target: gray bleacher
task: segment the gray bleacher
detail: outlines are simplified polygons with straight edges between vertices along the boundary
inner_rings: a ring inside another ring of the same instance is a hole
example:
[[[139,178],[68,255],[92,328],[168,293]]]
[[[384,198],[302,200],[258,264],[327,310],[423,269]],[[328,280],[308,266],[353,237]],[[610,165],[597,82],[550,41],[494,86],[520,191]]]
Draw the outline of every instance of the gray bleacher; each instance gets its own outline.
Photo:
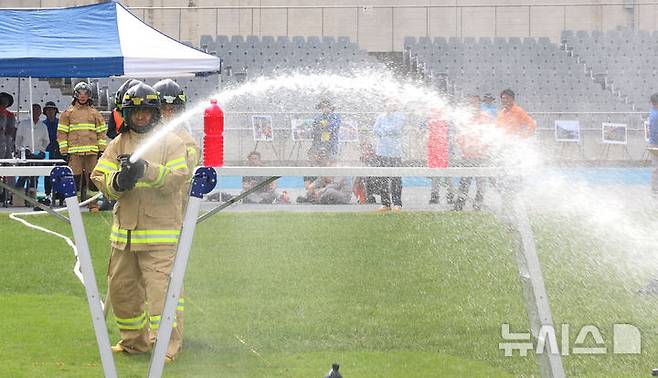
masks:
[[[407,37],[405,41],[405,50],[413,59],[415,65],[419,65],[430,76],[446,76],[453,92],[458,95],[491,93],[495,95],[505,88],[512,88],[518,95],[525,108],[530,111],[564,112],[581,111],[615,111],[630,110],[629,106],[625,104],[608,91],[603,90],[600,85],[586,75],[583,64],[546,38],[467,38],[461,39],[452,37],[447,39],[440,37],[434,39]]]
[[[586,65],[588,74],[602,81],[607,89],[615,95],[623,99],[637,110],[648,110],[648,99],[652,93],[656,92],[656,79],[658,75],[657,69],[655,64],[658,57],[658,34],[641,31],[636,32],[628,31],[609,31],[603,32],[595,31],[591,32],[566,30],[561,35],[563,46],[569,53]]]
[[[213,36],[203,35],[201,39],[201,47],[209,52],[214,52],[223,59],[223,75],[226,81],[231,81],[233,76],[252,77],[262,75],[268,75],[279,72],[308,71],[321,70],[325,72],[344,72],[353,68],[375,66],[379,64],[376,59],[368,55],[367,51],[361,49],[347,37],[323,37],[311,36],[307,38],[300,36],[289,37],[285,36],[274,37],[270,36],[233,36],[229,37],[224,35]]]

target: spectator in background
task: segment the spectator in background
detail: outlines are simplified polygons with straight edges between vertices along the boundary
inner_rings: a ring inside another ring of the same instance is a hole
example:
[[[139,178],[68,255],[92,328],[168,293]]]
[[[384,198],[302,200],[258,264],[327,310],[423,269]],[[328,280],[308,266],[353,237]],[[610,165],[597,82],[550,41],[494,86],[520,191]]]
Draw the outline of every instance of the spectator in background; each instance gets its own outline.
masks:
[[[48,101],[43,108],[43,111],[47,118],[43,122],[46,126],[48,131],[49,143],[46,149],[49,155],[49,159],[61,159],[57,142],[57,134],[58,120],[57,115],[59,112],[55,103],[51,101]],[[44,186],[45,188],[46,199],[44,200],[44,204],[49,205],[51,204],[51,198],[53,202],[56,199],[51,197],[52,193],[52,184],[49,177],[46,177]],[[63,198],[59,198],[60,205],[63,205]]]
[[[379,115],[376,120],[374,125],[373,132],[377,140],[375,153],[376,152],[377,165],[381,167],[400,167],[402,164],[402,133],[406,122],[406,118],[405,114],[399,111],[399,104],[394,99],[387,99],[385,106],[385,113]],[[379,187],[382,206],[378,211],[389,211],[392,209],[396,211],[400,211],[402,206],[401,196],[402,186],[402,181],[400,177],[384,177],[379,179]]]
[[[276,186],[276,181],[274,181],[267,185],[266,185],[243,199],[243,203],[248,203],[271,204],[277,199]],[[266,177],[252,176],[245,176],[242,180],[242,185],[243,191],[249,190],[266,180]],[[260,152],[252,151],[247,158],[247,166],[258,167],[263,165]]]
[[[44,158],[44,154],[50,141],[48,132],[48,128],[45,123],[40,120],[42,114],[42,110],[40,104],[32,104],[32,122],[21,125],[17,128],[15,144],[17,150],[24,146],[28,151],[32,158]]]
[[[351,180],[347,177],[342,176],[340,177],[319,177],[306,187],[307,191],[306,198],[311,204],[349,204],[352,196],[352,185]]]
[[[354,180],[353,191],[357,199],[360,204],[375,204],[376,200],[375,195],[379,195],[380,191],[377,186],[377,179],[373,177],[356,177]],[[371,143],[365,141],[360,144],[360,161],[367,166],[372,167],[377,165],[377,160],[374,148]]]
[[[491,124],[493,120],[487,113],[481,110],[480,98],[476,95],[472,95],[467,97],[466,105],[469,116],[465,122],[459,123],[457,129],[457,142],[463,155],[463,165],[470,167],[483,166],[486,159],[486,147],[482,139],[482,128],[486,125]],[[459,192],[454,209],[458,211],[462,210],[467,200],[470,187],[473,177],[460,177]],[[473,203],[473,210],[480,210],[482,206],[487,178],[483,177],[475,177],[475,197]]]
[[[424,126],[428,128],[427,151],[427,166],[430,168],[448,168],[452,142],[450,123],[444,118],[442,109],[434,108],[431,112],[429,118]],[[431,191],[429,204],[440,204],[440,193],[442,188],[446,193],[446,200],[448,204],[454,204],[454,193],[452,177],[431,177]]]
[[[14,101],[13,96],[5,92],[0,92],[0,159],[9,159],[13,157],[16,132],[16,120],[14,114],[7,109],[12,106]],[[0,201],[4,204],[8,204],[11,197],[4,188],[0,192]],[[14,177],[0,177],[1,180],[9,185],[13,185],[14,181]]]
[[[497,107],[495,103],[495,99],[493,95],[490,93],[485,93],[482,98],[481,111],[485,113],[493,119],[496,119],[497,115]]]
[[[341,122],[341,118],[339,114],[335,113],[335,109],[329,100],[324,99],[316,107],[321,113],[314,118],[313,125],[313,130],[312,135],[313,139],[311,147],[312,153],[324,159],[331,160],[335,160],[338,153],[339,133]]]
[[[648,134],[648,149],[650,153],[653,169],[652,173],[651,188],[652,195],[654,199],[658,199],[658,93],[654,93],[650,98],[650,102],[652,106],[649,117]]]
[[[14,101],[13,96],[5,92],[0,92],[0,158],[5,159],[12,158],[14,150],[16,133],[16,119],[13,113],[6,109],[12,106]]]
[[[515,93],[510,89],[506,89],[501,92],[500,96],[502,107],[501,111],[497,115],[497,125],[506,133],[523,139],[527,139],[533,136],[536,128],[536,122],[519,106],[515,102]]]
[[[25,157],[29,159],[44,159],[46,150],[49,143],[49,139],[47,126],[40,120],[42,114],[42,110],[40,104],[32,104],[32,121],[23,125],[19,124],[16,135],[16,150],[19,151],[25,150]],[[15,187],[25,189],[25,192],[32,198],[36,198],[37,181],[37,177],[33,177],[21,176],[17,181]],[[26,207],[30,204],[26,202]]]

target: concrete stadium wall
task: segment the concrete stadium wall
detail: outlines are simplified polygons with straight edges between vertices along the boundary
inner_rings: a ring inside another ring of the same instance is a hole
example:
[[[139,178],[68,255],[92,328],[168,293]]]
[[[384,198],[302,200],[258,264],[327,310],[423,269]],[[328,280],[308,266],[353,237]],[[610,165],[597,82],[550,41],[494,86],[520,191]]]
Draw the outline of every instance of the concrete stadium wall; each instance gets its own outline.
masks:
[[[548,1],[484,0],[426,0],[418,2],[393,0],[368,0],[369,6],[362,6],[363,0],[319,0],[315,1],[287,0],[123,0],[125,5],[146,22],[172,37],[198,45],[200,36],[204,34],[247,35],[347,36],[359,43],[361,47],[374,52],[401,51],[404,37],[409,36],[479,37],[546,36],[557,42],[561,30],[610,30],[624,28],[651,31],[658,30],[658,5],[638,5],[633,8],[617,5],[626,1],[571,0],[567,5],[553,5]],[[2,7],[56,7],[88,4],[98,1],[80,0],[2,0]],[[216,9],[193,9],[193,7],[212,7]],[[176,9],[157,9],[162,7],[173,7]]]

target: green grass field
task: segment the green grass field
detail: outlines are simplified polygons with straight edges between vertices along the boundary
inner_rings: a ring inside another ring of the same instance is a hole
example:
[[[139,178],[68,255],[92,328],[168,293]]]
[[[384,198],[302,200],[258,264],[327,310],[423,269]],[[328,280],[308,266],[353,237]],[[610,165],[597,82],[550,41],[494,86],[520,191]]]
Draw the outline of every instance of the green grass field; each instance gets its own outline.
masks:
[[[510,323],[514,332],[527,331],[528,325],[508,229],[488,213],[225,213],[199,225],[186,278],[186,301],[185,348],[179,359],[165,368],[166,377],[321,377],[337,360],[345,377],[396,377],[537,376],[539,371],[534,355],[505,357],[500,349],[502,323]],[[103,375],[82,285],[72,275],[73,255],[62,240],[29,229],[1,215],[3,262],[0,266],[0,318],[3,322],[0,349],[0,377],[86,377]],[[570,355],[563,358],[569,376],[647,376],[654,365],[658,366],[657,326],[658,308],[656,300],[639,297],[633,293],[650,275],[650,268],[638,275],[622,275],[611,256],[624,255],[622,246],[583,231],[562,219],[533,217],[533,225],[556,323],[570,323],[572,344],[581,325],[592,324],[599,326],[609,350],[612,346],[611,333],[613,323],[630,323],[641,329],[643,341],[641,355]],[[84,215],[99,286],[105,293],[105,274],[109,253],[108,236],[110,213]],[[115,356],[121,377],[145,377],[150,356]],[[32,217],[37,224],[49,226],[70,236],[69,226],[51,217]],[[112,343],[119,337],[112,318],[108,322]]]

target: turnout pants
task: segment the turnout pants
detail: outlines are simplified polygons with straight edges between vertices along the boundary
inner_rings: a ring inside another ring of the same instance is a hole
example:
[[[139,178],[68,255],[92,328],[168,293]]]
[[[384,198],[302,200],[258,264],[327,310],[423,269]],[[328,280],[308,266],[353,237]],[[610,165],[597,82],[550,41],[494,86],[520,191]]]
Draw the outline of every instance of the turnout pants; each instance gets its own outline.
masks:
[[[127,353],[142,353],[150,351],[158,331],[170,274],[173,265],[175,250],[138,251],[122,250],[113,248],[108,271],[110,299],[121,337],[119,344]],[[167,355],[173,358],[182,348],[184,299],[181,292],[176,314],[176,319],[167,350]]]
[[[78,192],[80,201],[84,201],[87,197],[87,190],[94,192],[98,190],[91,181],[89,176],[96,166],[98,158],[96,153],[92,154],[86,155],[69,155],[68,164],[73,173],[76,185],[76,189]],[[88,206],[90,209],[98,207],[97,201],[93,201]]]

